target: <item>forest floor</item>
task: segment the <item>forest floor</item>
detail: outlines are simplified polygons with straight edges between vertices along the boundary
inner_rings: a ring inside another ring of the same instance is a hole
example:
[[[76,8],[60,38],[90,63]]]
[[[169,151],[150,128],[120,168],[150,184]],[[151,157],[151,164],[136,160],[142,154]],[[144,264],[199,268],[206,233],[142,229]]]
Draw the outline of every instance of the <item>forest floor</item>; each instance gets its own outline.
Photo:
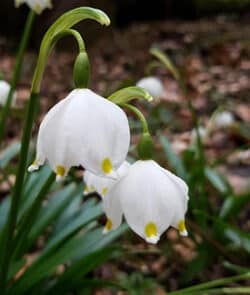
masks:
[[[134,24],[122,31],[114,31],[109,35],[99,38],[89,50],[91,66],[91,88],[100,94],[107,95],[124,85],[132,85],[146,74],[149,65],[154,59],[148,51],[153,45],[167,53],[184,75],[187,84],[189,96],[203,126],[208,125],[214,112],[219,108],[229,111],[233,116],[234,124],[228,128],[214,128],[203,142],[205,149],[207,163],[212,166],[216,164],[216,168],[227,178],[235,193],[240,194],[250,192],[250,26],[243,22],[229,21],[222,17],[211,20],[203,20],[195,22],[158,22],[147,24]],[[191,240],[180,241],[173,230],[169,230],[167,234],[168,238],[161,242],[161,250],[156,246],[149,246],[131,233],[121,239],[127,251],[123,261],[106,263],[96,271],[95,276],[105,279],[117,277],[127,280],[125,274],[131,274],[131,284],[141,281],[140,273],[147,277],[147,284],[157,284],[157,295],[164,294],[162,286],[171,291],[180,287],[178,278],[188,263],[196,254],[195,246]],[[164,95],[150,106],[136,103],[144,112],[149,111],[155,116],[148,121],[155,136],[158,131],[167,136],[174,151],[179,155],[192,143],[192,132],[193,128],[192,117],[178,84],[164,66],[151,69],[151,74],[160,78],[165,86]],[[70,52],[57,49],[51,55],[45,74],[41,93],[39,119],[34,129],[34,135],[39,123],[48,109],[58,101],[66,96],[73,86],[72,77],[72,67],[75,56]],[[21,80],[17,90],[17,107],[13,109],[7,132],[6,144],[20,139],[24,106],[29,96],[29,88],[37,52],[31,51],[26,54]],[[10,54],[13,44],[8,44],[5,39],[0,39],[0,49],[1,69],[7,80],[10,79],[14,64],[14,56]],[[219,261],[196,277],[196,282],[211,280],[228,274]],[[249,205],[240,214],[240,224],[243,231],[250,232]],[[171,257],[167,256],[168,243],[172,243],[174,251]],[[1,190],[1,196],[7,195],[9,188],[7,183]],[[107,290],[98,290],[95,295],[112,294]],[[137,136],[131,140],[136,142]],[[161,160],[161,164],[168,165]],[[135,123],[133,127],[137,131]]]

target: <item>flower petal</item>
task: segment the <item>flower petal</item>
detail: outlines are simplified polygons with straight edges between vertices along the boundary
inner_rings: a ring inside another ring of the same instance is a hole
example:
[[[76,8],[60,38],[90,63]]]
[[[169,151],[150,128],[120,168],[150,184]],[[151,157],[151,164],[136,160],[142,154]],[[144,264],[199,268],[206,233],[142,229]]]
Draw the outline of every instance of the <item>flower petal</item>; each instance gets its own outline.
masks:
[[[98,176],[88,171],[84,171],[84,178],[83,178],[87,188],[86,193],[92,192],[95,191],[100,194],[101,197],[104,197],[110,190],[120,178],[126,174],[130,165],[126,160],[118,169],[116,172],[117,172],[117,179],[114,179],[106,177]]]
[[[121,206],[120,199],[119,197],[112,193],[112,188],[111,191],[106,194],[105,198],[103,198],[103,209],[107,217],[107,222],[104,229],[103,233],[106,233],[111,230],[115,229],[119,227],[122,221],[122,210]]]
[[[4,106],[6,104],[8,97],[10,89],[11,88],[9,83],[3,80],[0,80],[0,105]],[[16,92],[14,92],[12,100],[12,102],[11,106],[14,107],[16,104],[16,96],[17,98]]]
[[[40,14],[44,9],[48,8],[52,8],[52,4],[50,0],[15,0],[15,6],[18,7],[22,4],[25,3],[33,10],[37,13]]]

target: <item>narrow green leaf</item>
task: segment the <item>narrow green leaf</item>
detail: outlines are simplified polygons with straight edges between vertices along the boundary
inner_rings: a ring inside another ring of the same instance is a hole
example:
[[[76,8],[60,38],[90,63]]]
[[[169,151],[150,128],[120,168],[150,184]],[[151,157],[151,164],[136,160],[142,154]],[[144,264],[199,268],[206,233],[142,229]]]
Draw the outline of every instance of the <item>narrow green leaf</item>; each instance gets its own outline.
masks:
[[[4,169],[15,156],[19,153],[20,147],[20,143],[18,142],[16,142],[7,147],[6,149],[1,152],[0,157],[0,169]]]
[[[102,208],[101,204],[99,204],[94,207],[89,209],[88,211],[84,210],[77,216],[75,216],[66,224],[65,225],[63,229],[55,235],[52,236],[49,240],[44,250],[43,255],[46,253],[46,255],[54,249],[59,248],[62,243],[69,237],[76,233],[83,228],[86,224],[100,216],[102,213]]]
[[[105,248],[107,249],[102,249],[88,255],[79,260],[71,265],[65,272],[58,280],[54,286],[49,290],[48,295],[59,294],[66,294],[75,290],[82,284],[82,280],[85,275],[94,269],[99,265],[111,257],[115,250],[115,248]]]
[[[42,167],[39,171],[31,173],[27,173],[24,185],[24,189],[21,198],[19,212],[18,216],[18,220],[21,220],[20,219],[26,211],[31,206],[47,180],[51,173],[51,169],[46,165],[46,166]]]
[[[10,290],[9,295],[22,295],[27,294],[30,288],[36,284],[43,279],[49,276],[55,270],[58,265],[68,262],[77,258],[80,259],[87,255],[92,253],[100,249],[105,246],[119,236],[127,227],[122,225],[120,228],[104,236],[102,234],[102,229],[96,229],[86,233],[82,232],[82,234],[76,237],[74,237],[66,243],[56,251],[51,253],[51,255],[41,255],[17,282],[13,286]]]
[[[231,217],[236,217],[239,213],[250,201],[250,193],[249,193],[242,195],[238,196],[234,195],[229,196],[224,202],[220,211],[220,217],[224,219],[225,220],[230,218]]]
[[[150,51],[150,53],[158,59],[166,68],[173,76],[179,83],[181,79],[180,74],[178,70],[174,64],[173,64],[171,60],[167,54],[162,52],[160,49],[156,48],[151,48]]]
[[[49,200],[47,204],[44,208],[42,208],[38,217],[37,218],[37,222],[35,222],[31,231],[28,237],[29,244],[33,244],[33,243],[36,239],[43,231],[46,227],[55,221],[66,207],[67,207],[71,200],[79,194],[79,190],[76,188],[75,184],[71,184],[69,185],[58,192],[55,193]]]
[[[244,249],[246,252],[250,253],[250,234],[242,231],[235,228],[231,227],[228,226],[225,230],[224,233],[227,238],[233,242],[233,246],[238,250],[240,249]]]
[[[176,154],[172,149],[171,145],[167,138],[163,136],[160,136],[160,141],[162,145],[167,159],[177,174],[177,175],[186,180],[187,180],[188,176],[187,172],[184,166],[182,161]]]
[[[205,175],[210,182],[220,193],[224,194],[228,194],[232,192],[232,190],[229,185],[221,175],[216,171],[215,170],[208,167],[206,167],[205,170]]]
[[[8,275],[8,279],[11,279],[9,280],[13,279],[13,278],[18,271],[26,264],[27,260],[24,258],[21,259],[11,264],[10,269]]]
[[[115,92],[107,98],[109,100],[116,104],[122,104],[127,103],[132,100],[135,99],[144,99],[148,101],[152,101],[153,99],[153,98],[147,91],[142,88],[134,86],[130,86],[119,90]]]

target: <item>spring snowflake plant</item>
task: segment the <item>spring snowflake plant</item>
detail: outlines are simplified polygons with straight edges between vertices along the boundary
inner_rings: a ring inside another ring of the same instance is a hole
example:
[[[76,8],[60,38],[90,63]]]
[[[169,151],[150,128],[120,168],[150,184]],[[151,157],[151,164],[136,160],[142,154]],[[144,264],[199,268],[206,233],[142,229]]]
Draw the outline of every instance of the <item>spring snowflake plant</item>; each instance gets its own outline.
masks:
[[[87,185],[100,193],[103,197],[103,208],[108,218],[104,233],[116,228],[120,225],[123,214],[132,229],[148,242],[155,243],[159,240],[160,236],[170,225],[178,229],[181,235],[186,235],[185,220],[188,198],[188,189],[184,181],[161,167],[152,160],[153,152],[153,143],[144,115],[129,102],[135,98],[142,98],[149,101],[153,99],[148,92],[139,87],[128,87],[117,91],[106,99],[88,88],[89,72],[89,62],[85,44],[80,33],[72,28],[75,24],[85,19],[92,19],[103,25],[109,25],[110,21],[106,14],[99,10],[88,7],[80,7],[67,12],[54,22],[46,33],[42,41],[36,67],[31,86],[31,93],[27,108],[15,183],[13,188],[9,213],[4,235],[1,241],[0,261],[2,266],[0,270],[0,288],[3,295],[8,285],[8,278],[14,245],[13,241],[17,227],[18,207],[24,188],[24,181],[27,164],[32,127],[38,105],[40,88],[45,67],[50,53],[58,40],[65,36],[73,36],[78,45],[79,52],[75,60],[73,75],[75,87],[68,95],[48,111],[41,124],[38,133],[36,155],[35,159],[28,169],[31,172],[36,170],[47,161],[51,168],[55,172],[57,181],[65,177],[72,166],[81,166],[86,170],[85,179]],[[130,141],[130,132],[127,115],[123,110],[124,106],[134,112],[142,122],[143,132],[137,147],[139,160],[131,165],[126,162]],[[39,3],[42,9],[49,5],[49,1],[26,1],[31,5]]]

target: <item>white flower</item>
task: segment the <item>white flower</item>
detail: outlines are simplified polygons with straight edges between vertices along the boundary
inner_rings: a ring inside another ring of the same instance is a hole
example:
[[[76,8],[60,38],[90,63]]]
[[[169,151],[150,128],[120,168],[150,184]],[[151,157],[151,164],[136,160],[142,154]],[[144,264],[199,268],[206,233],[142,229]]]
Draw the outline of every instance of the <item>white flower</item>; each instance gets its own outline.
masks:
[[[234,118],[231,112],[227,111],[224,111],[216,113],[212,119],[212,123],[210,123],[214,126],[212,127],[223,128],[231,127],[234,122]]]
[[[44,9],[48,8],[52,8],[52,5],[51,0],[15,0],[15,6],[18,7],[22,4],[25,3],[33,10],[37,13],[40,14]]]
[[[158,98],[162,96],[164,91],[164,88],[162,83],[160,79],[156,77],[152,76],[144,78],[143,78],[136,83],[137,86],[142,88],[149,92],[149,94],[155,98]]]
[[[204,127],[203,126],[199,126],[198,128],[198,132],[201,139],[203,141],[207,138],[208,134],[208,130]],[[191,140],[194,144],[197,140],[197,132],[195,128],[191,130]]]
[[[172,226],[179,230],[181,235],[186,236],[187,232],[185,225],[185,214],[187,210],[188,196],[188,187],[184,181],[167,170],[164,169],[152,160],[140,160],[131,165],[126,175],[119,180],[111,189],[107,194],[103,200],[104,204],[104,209],[108,219],[105,228],[105,232],[118,227],[122,220],[122,214],[124,214],[126,220],[129,225],[134,231],[148,242],[153,243],[157,243],[162,233],[170,226]]]
[[[10,84],[3,80],[0,80],[0,105],[4,106],[6,104],[8,96],[10,89]],[[13,107],[16,103],[16,92],[15,92],[12,99],[12,105]]]
[[[47,159],[50,165],[57,175],[57,180],[66,175],[70,167],[82,165],[87,170],[98,175],[103,175],[116,178],[115,172],[124,161],[127,155],[130,141],[130,134],[128,120],[124,111],[115,104],[87,89],[76,89],[52,108],[50,110],[42,121],[38,134],[36,159],[33,164],[28,168],[30,172],[38,169]]]
[[[125,162],[116,170],[118,178],[114,180],[114,179],[109,178],[100,176],[98,176],[88,171],[84,171],[84,177],[83,177],[85,184],[85,188],[84,193],[89,194],[87,193],[95,192],[99,193],[102,198],[105,196],[118,180],[126,174],[130,166],[130,165],[127,161],[123,161]]]

